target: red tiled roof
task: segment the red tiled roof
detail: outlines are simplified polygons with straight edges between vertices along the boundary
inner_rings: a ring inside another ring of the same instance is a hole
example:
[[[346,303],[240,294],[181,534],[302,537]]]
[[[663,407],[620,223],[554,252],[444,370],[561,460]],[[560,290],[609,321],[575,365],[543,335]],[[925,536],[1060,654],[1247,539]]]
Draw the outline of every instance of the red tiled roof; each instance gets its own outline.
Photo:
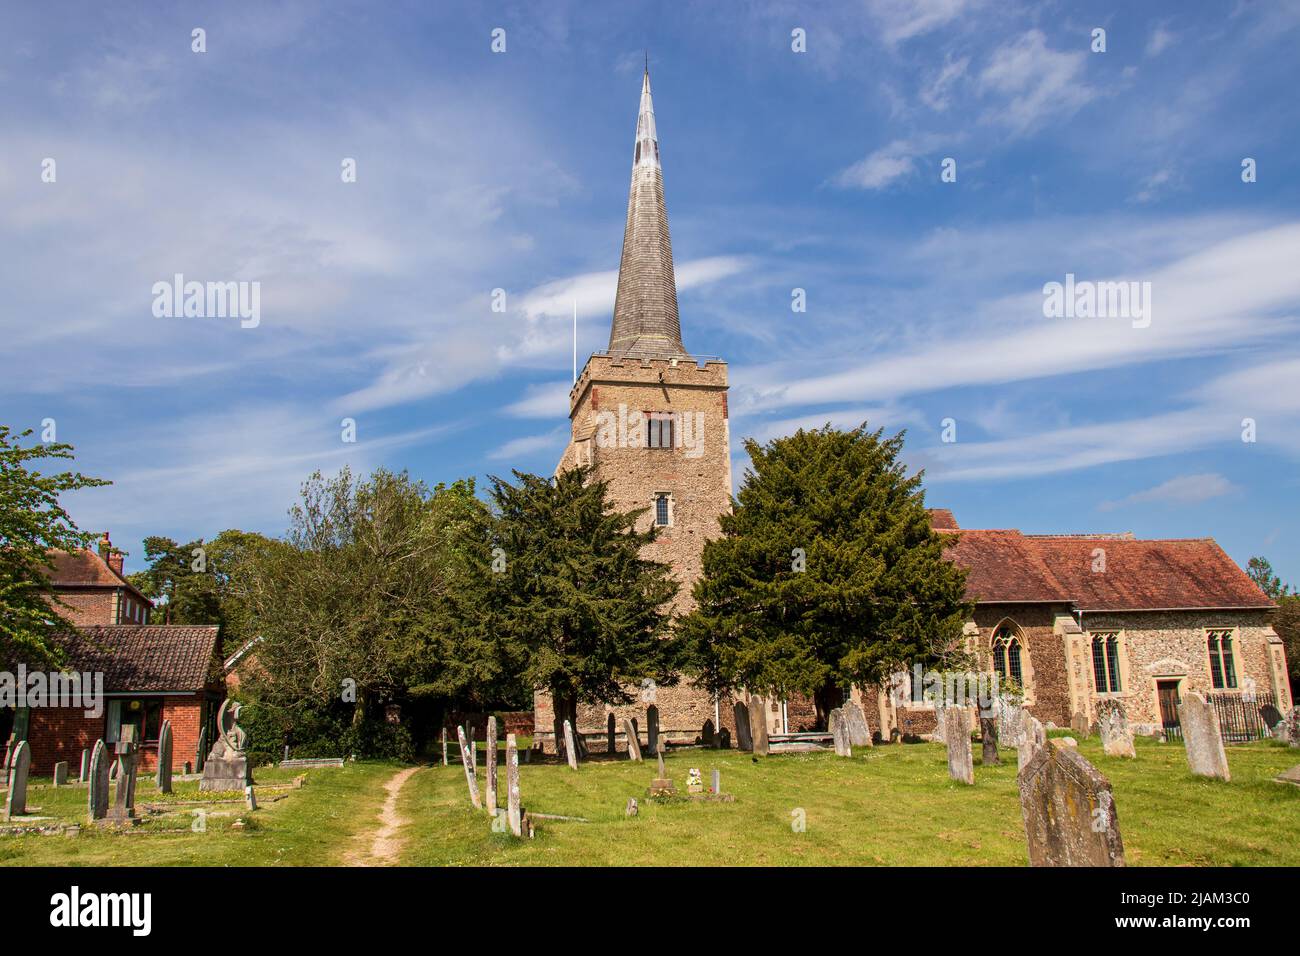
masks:
[[[966,599],[984,602],[1068,602],[1065,589],[1020,532],[1015,530],[963,530],[956,532],[941,532],[956,538],[956,543],[948,547],[948,558],[967,570]]]
[[[105,692],[200,691],[214,673],[220,672],[218,626],[156,625],[98,625],[78,628],[76,633],[62,635],[59,640],[67,654],[67,668],[81,672],[100,672],[104,674]]]
[[[52,585],[56,587],[89,587],[126,588],[135,594],[141,601],[149,602],[148,598],[122,576],[118,575],[95,551],[85,549],[76,552],[54,551],[49,552]]]
[[[932,508],[927,510],[930,517],[931,525],[934,530],[954,530],[958,529],[958,525],[952,511],[948,509],[940,509]]]

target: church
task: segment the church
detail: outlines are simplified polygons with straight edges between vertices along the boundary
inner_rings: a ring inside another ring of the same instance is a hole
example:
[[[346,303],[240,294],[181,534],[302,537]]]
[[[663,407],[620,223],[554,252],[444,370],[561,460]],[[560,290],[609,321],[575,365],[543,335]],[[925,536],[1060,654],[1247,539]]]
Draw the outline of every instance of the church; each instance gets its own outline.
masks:
[[[1023,689],[1025,707],[1048,726],[1093,725],[1102,700],[1122,701],[1136,732],[1157,735],[1178,733],[1177,703],[1184,693],[1197,692],[1246,715],[1269,703],[1285,715],[1292,705],[1283,645],[1268,621],[1274,605],[1212,539],[1138,540],[1129,535],[1023,534],[1016,530],[961,530],[950,511],[931,510],[933,528],[951,539],[949,558],[968,571],[967,598],[976,604],[964,638],[988,671],[1011,678]],[[625,230],[608,349],[590,356],[570,392],[571,437],[556,470],[589,465],[608,484],[612,506],[620,510],[647,509],[643,520],[659,527],[646,556],[670,565],[681,587],[670,610],[678,616],[692,609],[691,587],[701,573],[703,544],[720,533],[717,517],[730,507],[732,486],[726,361],[687,353],[682,340],[658,138],[648,68],[643,77]],[[674,687],[642,687],[635,702],[623,706],[579,705],[577,730],[595,743],[604,737],[610,716],[642,719],[650,703],[658,709],[660,732],[671,740],[694,740],[707,721],[735,736],[733,704],[747,693],[723,701],[686,681]],[[934,707],[874,687],[854,688],[849,693],[860,704],[877,739],[922,736],[934,730]],[[764,701],[770,734],[814,730],[814,708],[807,698]],[[553,752],[553,708],[547,693],[535,695],[536,746]]]

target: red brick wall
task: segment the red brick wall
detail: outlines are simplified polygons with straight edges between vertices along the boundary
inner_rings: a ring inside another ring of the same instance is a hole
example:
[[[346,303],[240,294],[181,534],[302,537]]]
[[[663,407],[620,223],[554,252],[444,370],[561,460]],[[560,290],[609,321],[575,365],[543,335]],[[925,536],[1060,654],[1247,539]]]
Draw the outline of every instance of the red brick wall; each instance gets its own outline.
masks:
[[[79,626],[110,625],[118,623],[115,619],[115,591],[111,589],[95,589],[91,590],[61,590],[57,592],[58,596],[66,606],[58,608],[63,615],[74,624]]]
[[[96,741],[104,737],[107,725],[107,712],[96,718],[86,718],[81,708],[34,708],[31,712],[28,740],[32,753],[31,773],[39,775],[52,775],[55,762],[67,760],[71,777],[75,778],[79,772],[82,749],[92,749]],[[171,720],[173,736],[173,770],[180,771],[186,761],[194,763],[201,726],[201,697],[165,697],[163,701],[162,719]],[[150,741],[140,748],[140,772],[151,772],[157,768],[157,741]]]

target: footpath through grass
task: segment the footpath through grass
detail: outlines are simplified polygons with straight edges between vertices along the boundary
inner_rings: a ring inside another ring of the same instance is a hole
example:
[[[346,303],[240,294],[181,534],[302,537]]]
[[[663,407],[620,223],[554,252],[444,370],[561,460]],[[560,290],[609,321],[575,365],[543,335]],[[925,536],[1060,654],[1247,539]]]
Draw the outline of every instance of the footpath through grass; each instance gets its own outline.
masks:
[[[403,793],[398,809],[408,819],[402,863],[418,865],[908,865],[941,866],[1026,865],[1026,850],[1016,786],[1015,750],[1003,750],[1003,766],[980,767],[976,743],[976,786],[965,787],[948,779],[945,749],[936,743],[859,749],[851,760],[821,753],[754,758],[734,751],[683,751],[667,757],[668,774],[682,790],[688,767],[699,767],[707,786],[714,768],[722,770],[722,791],[736,795],[736,803],[652,802],[644,794],[656,765],[593,760],[574,772],[559,764],[520,765],[522,803],[531,812],[586,817],[591,823],[539,821],[535,839],[522,841],[491,831],[486,812],[471,809],[463,770],[458,764],[418,774]],[[1182,745],[1138,740],[1138,760],[1105,757],[1095,737],[1081,743],[1080,751],[1111,780],[1129,865],[1300,865],[1300,788],[1273,782],[1274,775],[1300,762],[1300,751],[1265,742],[1227,749],[1234,780],[1228,784],[1190,777]],[[639,799],[639,816],[624,816],[628,797]],[[500,801],[504,806],[506,782],[501,768]]]

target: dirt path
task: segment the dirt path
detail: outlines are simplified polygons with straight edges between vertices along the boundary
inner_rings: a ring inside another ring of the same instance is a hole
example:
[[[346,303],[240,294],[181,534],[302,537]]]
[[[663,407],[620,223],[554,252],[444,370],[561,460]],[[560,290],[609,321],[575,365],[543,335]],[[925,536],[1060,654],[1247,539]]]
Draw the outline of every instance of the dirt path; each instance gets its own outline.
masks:
[[[385,783],[386,798],[378,816],[380,827],[376,830],[366,830],[355,837],[355,846],[345,855],[344,864],[348,866],[382,866],[395,865],[403,842],[396,836],[399,829],[406,821],[397,814],[397,801],[402,787],[411,776],[418,771],[420,767],[411,767],[398,772]]]

